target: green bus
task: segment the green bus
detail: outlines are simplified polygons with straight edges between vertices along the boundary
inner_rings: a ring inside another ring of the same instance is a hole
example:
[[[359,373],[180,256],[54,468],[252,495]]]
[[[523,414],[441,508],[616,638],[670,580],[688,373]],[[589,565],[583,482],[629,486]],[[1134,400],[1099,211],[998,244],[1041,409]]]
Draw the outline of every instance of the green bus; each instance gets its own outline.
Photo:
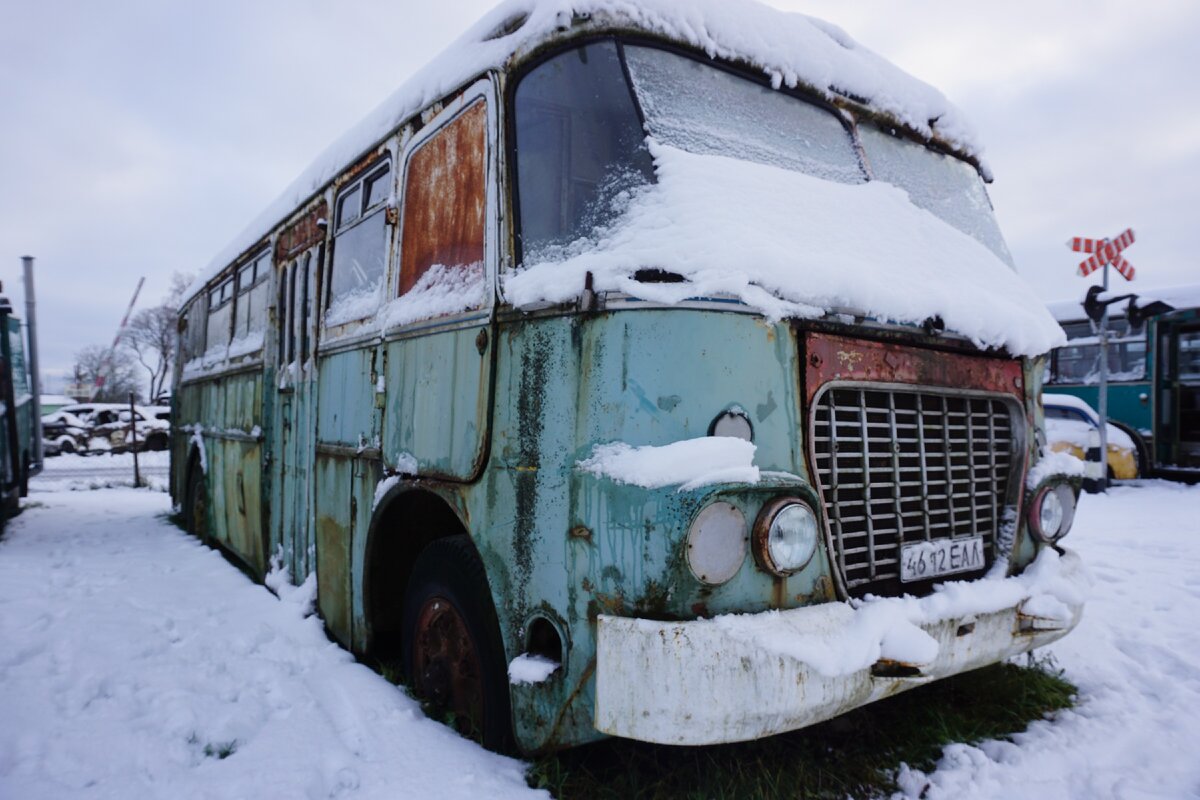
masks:
[[[25,329],[19,317],[14,316],[11,304],[6,297],[0,296],[0,524],[19,511],[19,499],[27,495],[30,477],[38,472],[39,466],[35,460],[35,438],[41,435],[40,418],[35,416],[30,376],[28,368]]]
[[[489,746],[541,752],[611,735],[680,745],[739,741],[802,727],[920,684],[1028,651],[1067,634],[1080,619],[1079,561],[1059,540],[1071,528],[1082,464],[1046,451],[1040,396],[1044,354],[1063,339],[1058,325],[1014,271],[985,190],[987,174],[966,126],[943,96],[821,22],[750,3],[508,1],[497,7],[323,156],[214,261],[183,301],[173,399],[172,494],[191,530],[259,576],[315,577],[318,610],[331,637],[370,663],[397,664],[415,691]],[[958,601],[895,615],[909,635],[888,636],[868,607],[905,603],[953,584]],[[998,608],[990,581],[1011,581]]]
[[[1200,479],[1200,286],[1191,285],[1138,292],[1137,304],[1144,307],[1157,300],[1172,307],[1171,311],[1131,321],[1118,304],[1110,309],[1108,335],[1108,420],[1130,434],[1137,448],[1140,474],[1168,476],[1190,480]],[[1099,355],[1098,328],[1085,315],[1080,303],[1065,301],[1048,306],[1067,334],[1068,344],[1053,351],[1047,361],[1046,390],[1074,395],[1097,409],[1099,398]]]

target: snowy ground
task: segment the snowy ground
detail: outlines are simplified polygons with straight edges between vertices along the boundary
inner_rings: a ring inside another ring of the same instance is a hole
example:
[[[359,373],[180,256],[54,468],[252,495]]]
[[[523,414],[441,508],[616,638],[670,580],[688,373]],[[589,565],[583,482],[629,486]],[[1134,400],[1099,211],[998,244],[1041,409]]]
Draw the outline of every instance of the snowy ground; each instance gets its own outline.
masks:
[[[276,597],[164,521],[170,504],[164,493],[123,487],[83,492],[80,482],[51,474],[35,479],[29,505],[0,542],[0,798],[203,798],[546,797],[525,787],[522,763],[488,753],[425,718],[414,702],[328,641],[311,609],[311,584]],[[1200,628],[1200,489],[1150,481],[1085,498],[1071,540],[1096,576],[1092,597],[1080,628],[1052,649],[1081,692],[1078,708],[1036,725],[1014,742],[950,747],[935,773],[903,773],[907,795],[935,798],[1200,798]]]
[[[134,453],[112,454],[108,452],[88,455],[66,454],[45,458],[43,472],[31,484],[31,492],[75,490],[89,490],[125,486],[134,487]],[[137,454],[139,472],[143,485],[164,491],[168,490],[169,451],[148,451]]]

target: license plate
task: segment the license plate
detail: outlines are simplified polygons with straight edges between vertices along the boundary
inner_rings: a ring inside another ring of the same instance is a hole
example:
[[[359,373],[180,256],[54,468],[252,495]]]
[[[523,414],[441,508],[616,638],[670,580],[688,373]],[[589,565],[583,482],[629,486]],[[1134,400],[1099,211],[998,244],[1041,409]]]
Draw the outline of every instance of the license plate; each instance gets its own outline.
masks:
[[[984,565],[983,544],[981,536],[968,539],[942,539],[903,545],[901,553],[901,582],[926,580],[956,573],[980,570]]]

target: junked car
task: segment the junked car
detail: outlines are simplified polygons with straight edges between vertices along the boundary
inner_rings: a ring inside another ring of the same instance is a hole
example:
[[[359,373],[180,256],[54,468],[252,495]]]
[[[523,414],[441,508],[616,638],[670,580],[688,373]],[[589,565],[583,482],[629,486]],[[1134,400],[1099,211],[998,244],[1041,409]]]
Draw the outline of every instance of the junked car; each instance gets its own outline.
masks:
[[[1096,450],[1095,457],[1099,462],[1099,415],[1088,403],[1073,395],[1050,393],[1042,395],[1046,425],[1046,436],[1049,447],[1056,452],[1066,452],[1083,461],[1089,460],[1089,451]],[[1133,439],[1126,431],[1109,421],[1106,428],[1107,438],[1107,456],[1104,462],[1108,477],[1120,480],[1126,480],[1139,477],[1139,455]]]

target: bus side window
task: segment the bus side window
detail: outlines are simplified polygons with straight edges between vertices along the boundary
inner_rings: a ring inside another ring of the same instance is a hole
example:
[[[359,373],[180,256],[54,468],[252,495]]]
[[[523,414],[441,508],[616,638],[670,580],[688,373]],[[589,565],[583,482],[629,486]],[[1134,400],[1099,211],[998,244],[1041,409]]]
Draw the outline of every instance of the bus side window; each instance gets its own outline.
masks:
[[[386,275],[388,240],[385,209],[392,183],[391,163],[385,161],[342,191],[336,206],[336,224],[330,269],[329,296],[326,324],[335,325],[362,319],[373,314],[378,308]]]
[[[282,370],[291,360],[290,335],[292,328],[292,312],[291,295],[289,289],[289,279],[295,265],[287,264],[279,273],[278,289],[279,293],[277,319],[278,329],[277,333],[278,347],[278,365]]]
[[[307,363],[308,357],[310,302],[310,289],[313,278],[312,258],[310,253],[306,253],[297,263],[294,269],[299,273],[298,282],[293,299],[293,306],[296,319],[295,334],[299,342],[297,360],[301,368]],[[293,275],[293,281],[297,280]]]
[[[206,351],[229,345],[233,310],[234,288],[234,279],[231,275],[209,290],[208,315],[206,345]]]
[[[443,313],[477,307],[485,300],[483,290],[487,181],[487,104],[482,98],[419,145],[408,161],[405,177],[399,292],[401,296],[433,286],[477,289],[479,294],[468,296],[458,308],[438,308],[432,313]]]
[[[268,284],[266,280],[271,265],[270,252],[265,251],[239,268],[237,275],[237,287],[236,316],[233,336],[233,340],[246,339],[253,334],[261,334],[265,329]]]

